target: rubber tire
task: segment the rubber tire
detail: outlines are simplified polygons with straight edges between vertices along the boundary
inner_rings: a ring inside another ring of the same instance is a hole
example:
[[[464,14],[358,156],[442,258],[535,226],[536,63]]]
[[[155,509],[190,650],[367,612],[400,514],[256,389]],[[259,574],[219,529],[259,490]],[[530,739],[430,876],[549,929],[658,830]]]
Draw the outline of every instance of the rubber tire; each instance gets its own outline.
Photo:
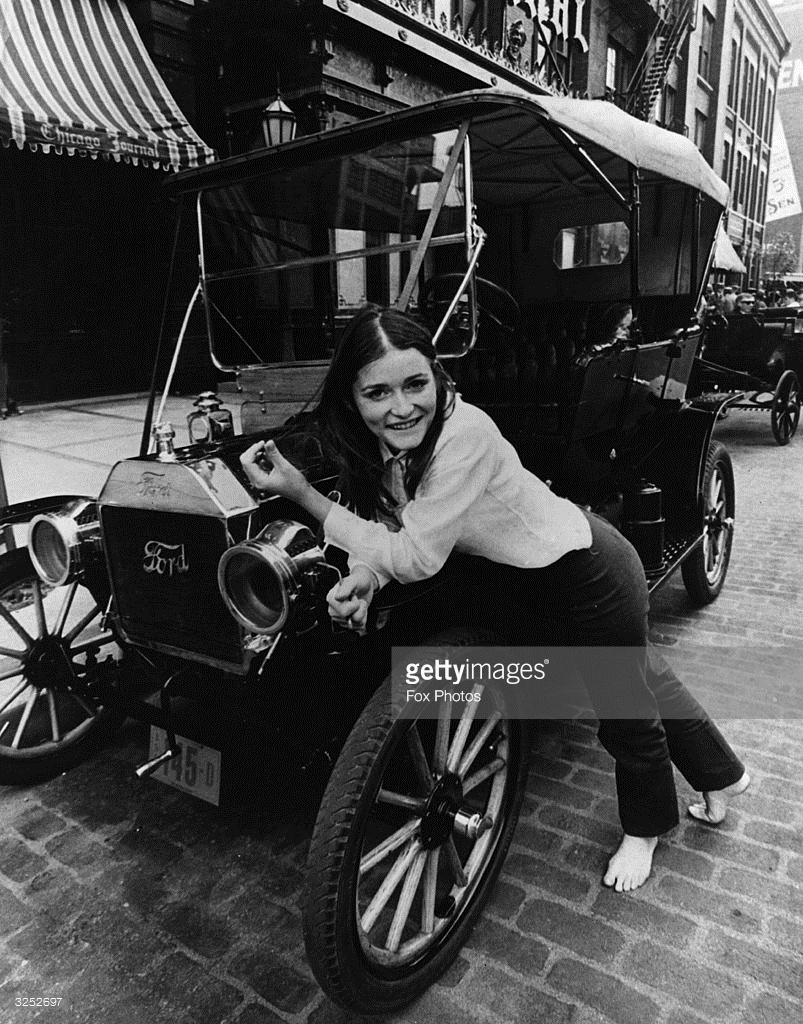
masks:
[[[393,712],[389,677],[376,691],[353,728],[333,770],[318,813],[307,862],[303,926],[308,959],[319,984],[330,999],[349,1010],[365,1014],[386,1013],[403,1007],[419,996],[453,963],[473,928],[503,864],[517,821],[526,785],[529,745],[526,720],[506,718],[510,732],[511,762],[506,795],[507,815],[486,865],[466,908],[421,962],[380,975],[364,957],[355,925],[356,885],[363,829],[373,807],[375,795],[397,740],[404,735],[406,721]],[[422,646],[494,646],[502,642],[496,635],[477,629],[452,629],[429,639]]]
[[[714,583],[709,580],[706,571],[704,547],[700,544],[681,564],[682,577],[690,600],[697,607],[705,606],[715,600],[724,585],[729,565],[733,536],[733,527],[727,529],[726,545],[723,556],[724,563]],[[719,441],[712,441],[708,448],[702,486],[702,501],[708,495],[712,477],[717,471],[721,472],[725,488],[725,515],[731,519],[735,518],[735,483],[731,458],[726,448]],[[704,508],[703,517],[707,514],[708,509]]]
[[[796,433],[799,423],[801,407],[801,399],[800,388],[797,375],[794,371],[787,370],[780,376],[774,393],[771,414],[771,427],[776,443],[780,446],[784,446],[790,442]],[[793,415],[790,433],[787,435],[781,434],[776,407],[778,400],[782,398],[785,406],[793,391],[797,398],[796,405],[796,411]],[[785,398],[783,392],[787,392]]]
[[[33,747],[29,756],[9,756],[3,753],[4,745],[0,739],[0,785],[26,785],[44,781],[54,777],[81,762],[110,740],[125,717],[122,712],[107,708],[102,710],[79,735],[65,741],[55,749],[48,749],[47,753],[37,754]],[[0,558],[0,595],[13,586],[22,584],[33,578],[38,579],[26,547],[3,554]]]

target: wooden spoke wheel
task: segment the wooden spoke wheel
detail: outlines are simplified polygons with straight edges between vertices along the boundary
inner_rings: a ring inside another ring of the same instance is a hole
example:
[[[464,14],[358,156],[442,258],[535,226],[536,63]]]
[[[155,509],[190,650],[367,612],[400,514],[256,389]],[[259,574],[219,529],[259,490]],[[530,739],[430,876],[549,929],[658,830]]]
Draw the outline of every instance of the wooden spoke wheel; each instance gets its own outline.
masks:
[[[436,703],[437,718],[422,717],[418,705],[394,705],[390,678],[374,694],[353,729],[334,768],[321,805],[310,847],[304,929],[309,961],[325,993],[338,1004],[361,1013],[387,1012],[414,1000],[450,965],[463,945],[500,870],[515,827],[526,781],[527,758],[526,723],[513,717],[508,694],[478,686],[479,703]],[[452,647],[500,643],[481,631],[453,630],[423,645]]]
[[[101,673],[114,671],[121,652],[111,632],[101,627],[102,609],[89,591],[78,582],[53,589],[40,581],[24,548],[5,554],[0,560],[0,784],[26,784],[49,778],[78,762],[109,736],[122,717],[102,707],[94,690]]]
[[[771,413],[771,426],[774,438],[779,446],[783,446],[789,443],[796,432],[800,418],[801,402],[800,388],[798,378],[794,371],[787,370],[781,376],[776,387],[772,400]]]

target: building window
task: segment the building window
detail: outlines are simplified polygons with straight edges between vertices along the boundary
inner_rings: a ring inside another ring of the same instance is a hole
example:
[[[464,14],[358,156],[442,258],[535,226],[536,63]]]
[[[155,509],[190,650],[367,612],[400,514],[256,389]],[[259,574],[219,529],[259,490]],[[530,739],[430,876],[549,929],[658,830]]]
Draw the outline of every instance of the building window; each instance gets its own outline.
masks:
[[[617,53],[615,47],[609,43],[607,48],[606,69],[606,89],[613,91],[615,87],[617,67]]]
[[[722,169],[722,177],[726,183],[730,184],[730,174],[731,170],[730,166],[731,148],[731,144],[728,140],[724,142]]]
[[[632,74],[633,61],[630,52],[615,40],[609,37],[606,58],[606,88],[609,92],[620,95],[625,93],[629,84]]]
[[[742,64],[742,83],[741,100],[739,112],[742,119],[746,118],[748,91],[747,87],[748,83],[749,61],[745,55]]]
[[[735,177],[731,200],[731,205],[734,210],[736,210],[738,206],[739,193],[741,180],[742,168],[742,154],[738,152],[736,153],[735,172]]]
[[[769,143],[772,135],[772,129],[774,106],[774,91],[771,85],[767,92],[766,117],[763,135],[766,142]]]
[[[474,31],[475,37],[479,37],[483,29],[487,28],[488,17],[486,13],[484,0],[459,0],[453,5],[455,14],[459,14],[462,20],[463,32],[467,34],[469,30]]]
[[[766,61],[762,67],[762,72],[759,84],[756,123],[756,130],[760,133],[763,127],[764,121],[765,102],[766,96]]]
[[[676,114],[676,102],[677,92],[675,88],[670,85],[666,85],[663,90],[662,103],[661,120],[664,127],[671,128],[675,120]]]
[[[745,119],[752,127],[755,114],[755,77],[756,67],[750,62],[748,69],[748,75],[745,84],[745,89],[747,98]]]
[[[698,74],[707,81],[711,81],[713,42],[715,19],[708,10],[704,8],[702,14],[702,25],[698,58]]]
[[[707,116],[698,110],[695,110],[695,127],[694,140],[695,144],[700,151],[704,150],[706,135]]]
[[[752,181],[752,187],[750,195],[750,206],[749,215],[752,219],[756,219],[756,208],[759,191],[759,176],[756,168],[753,168]]]
[[[731,55],[730,74],[727,99],[727,103],[731,108],[735,109],[738,96],[739,49],[739,45],[738,40],[734,39],[731,44]]]
[[[742,207],[746,207],[747,200],[749,193],[749,183],[751,167],[747,156],[743,155],[743,166],[739,202]]]

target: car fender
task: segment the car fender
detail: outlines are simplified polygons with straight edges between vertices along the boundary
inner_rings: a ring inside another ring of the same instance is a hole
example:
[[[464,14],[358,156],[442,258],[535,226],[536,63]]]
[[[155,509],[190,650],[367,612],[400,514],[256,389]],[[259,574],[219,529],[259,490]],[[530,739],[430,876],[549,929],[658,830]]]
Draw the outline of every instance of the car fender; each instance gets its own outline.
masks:
[[[741,396],[723,395],[723,399],[715,404],[708,401],[703,405],[690,402],[684,404],[663,436],[660,444],[653,448],[639,468],[642,475],[662,487],[665,493],[678,495],[682,504],[695,508],[699,505],[707,452],[718,417],[727,406]],[[681,451],[684,457],[677,457]]]
[[[56,512],[69,502],[76,500],[95,501],[93,497],[75,494],[62,494],[37,498],[27,501],[0,507],[0,526],[17,525],[29,522],[36,515]]]

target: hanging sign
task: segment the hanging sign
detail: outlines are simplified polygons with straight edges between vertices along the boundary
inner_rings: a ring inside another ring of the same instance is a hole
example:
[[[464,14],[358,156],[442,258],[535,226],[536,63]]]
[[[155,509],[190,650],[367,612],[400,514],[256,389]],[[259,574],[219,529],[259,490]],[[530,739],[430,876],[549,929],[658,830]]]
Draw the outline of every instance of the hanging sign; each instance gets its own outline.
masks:
[[[767,223],[794,216],[802,212],[800,197],[792,162],[780,115],[776,107],[773,134],[773,143],[771,155],[767,196],[766,219]]]

